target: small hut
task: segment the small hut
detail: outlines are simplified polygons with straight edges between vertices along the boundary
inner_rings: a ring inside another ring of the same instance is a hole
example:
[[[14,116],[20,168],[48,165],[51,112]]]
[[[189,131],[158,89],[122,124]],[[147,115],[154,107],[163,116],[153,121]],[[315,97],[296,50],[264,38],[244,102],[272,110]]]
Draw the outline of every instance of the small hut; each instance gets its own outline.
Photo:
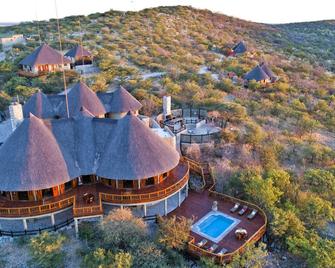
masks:
[[[258,65],[257,66],[245,75],[244,78],[246,81],[247,82],[252,81],[250,80],[255,80],[255,81],[263,84],[271,82],[271,78],[267,75],[261,67],[262,66]]]
[[[83,65],[91,65],[93,62],[93,57],[92,53],[80,45],[76,45],[76,46],[69,50],[65,55],[71,62],[71,67],[73,67]]]

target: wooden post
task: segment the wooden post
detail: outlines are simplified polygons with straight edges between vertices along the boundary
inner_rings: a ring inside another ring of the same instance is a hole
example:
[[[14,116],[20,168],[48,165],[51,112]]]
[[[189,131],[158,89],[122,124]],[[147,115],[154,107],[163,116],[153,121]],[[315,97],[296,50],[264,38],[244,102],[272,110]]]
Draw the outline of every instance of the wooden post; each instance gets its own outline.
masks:
[[[33,192],[34,200],[35,201],[37,201],[37,197],[35,189]]]
[[[142,180],[138,179],[138,189],[142,188],[141,187],[141,181]]]
[[[116,178],[116,189],[118,189],[119,188],[118,181]]]

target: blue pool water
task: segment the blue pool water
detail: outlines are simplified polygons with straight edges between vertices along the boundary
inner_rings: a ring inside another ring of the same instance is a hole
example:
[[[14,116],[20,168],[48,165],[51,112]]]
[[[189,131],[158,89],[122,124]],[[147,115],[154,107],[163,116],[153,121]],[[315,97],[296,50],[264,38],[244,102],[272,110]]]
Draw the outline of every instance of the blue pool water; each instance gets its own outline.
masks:
[[[214,238],[217,238],[223,233],[231,226],[235,223],[235,221],[220,214],[218,215],[211,215],[208,217],[198,225],[199,231],[207,236]]]

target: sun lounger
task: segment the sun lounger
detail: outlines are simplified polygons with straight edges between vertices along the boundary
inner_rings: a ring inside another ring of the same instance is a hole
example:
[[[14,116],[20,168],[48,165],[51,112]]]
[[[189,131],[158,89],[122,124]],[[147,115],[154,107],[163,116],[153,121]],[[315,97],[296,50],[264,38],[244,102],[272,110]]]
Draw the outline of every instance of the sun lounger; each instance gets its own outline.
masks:
[[[246,217],[250,220],[251,220],[255,217],[258,211],[255,209],[253,209],[251,213]]]
[[[205,239],[203,239],[196,244],[198,247],[203,247],[208,241]]]
[[[213,244],[206,250],[210,252],[216,251],[215,250],[219,247],[218,246],[217,244]]]
[[[221,250],[216,253],[221,256],[222,255],[224,255],[228,250],[225,248],[221,248]]]
[[[230,211],[232,213],[236,212],[238,209],[240,205],[240,203],[235,203],[234,207],[231,208]]]
[[[247,211],[248,208],[245,204],[242,209],[237,213],[241,216]]]

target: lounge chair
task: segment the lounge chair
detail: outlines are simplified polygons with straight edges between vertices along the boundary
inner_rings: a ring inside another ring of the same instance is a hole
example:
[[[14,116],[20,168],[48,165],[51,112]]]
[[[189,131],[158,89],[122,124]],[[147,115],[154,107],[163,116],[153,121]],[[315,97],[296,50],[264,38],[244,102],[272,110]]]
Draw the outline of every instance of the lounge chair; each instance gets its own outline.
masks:
[[[242,209],[237,213],[241,216],[247,211],[248,208],[245,204]]]
[[[207,242],[209,242],[205,239],[203,239],[196,244],[198,247],[204,247],[202,246],[206,245]]]
[[[221,248],[221,250],[217,252],[218,253],[216,254],[221,256],[225,254],[228,250],[225,248]]]
[[[255,217],[258,211],[255,209],[253,209],[251,213],[246,217],[250,220],[251,220]]]
[[[240,205],[240,203],[235,203],[234,207],[231,208],[230,211],[232,213],[236,212],[238,209]]]
[[[216,251],[215,250],[219,247],[218,246],[217,244],[213,244],[206,250],[210,252]]]

